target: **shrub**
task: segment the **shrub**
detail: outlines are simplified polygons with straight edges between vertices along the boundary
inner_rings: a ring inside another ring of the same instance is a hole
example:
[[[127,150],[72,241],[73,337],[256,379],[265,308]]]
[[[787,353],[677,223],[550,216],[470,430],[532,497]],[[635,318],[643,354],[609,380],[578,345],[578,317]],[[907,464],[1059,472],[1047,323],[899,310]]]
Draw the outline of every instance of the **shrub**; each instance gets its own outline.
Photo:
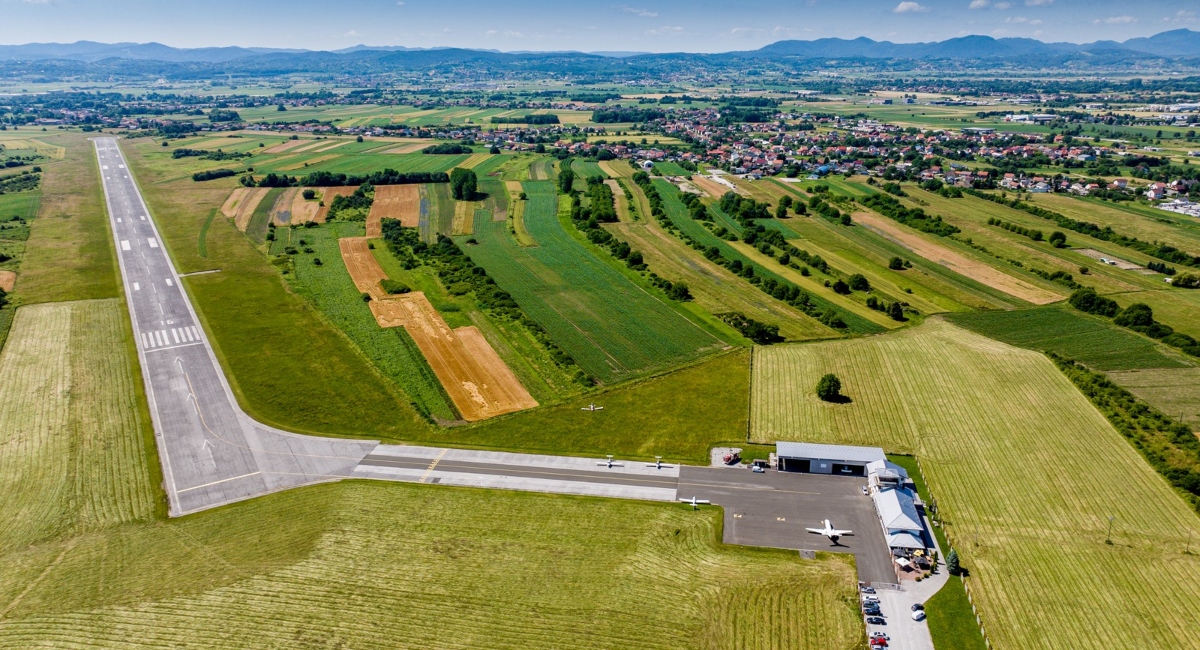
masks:
[[[818,382],[816,388],[816,394],[822,401],[833,402],[837,401],[842,397],[841,392],[841,383],[838,377],[833,374],[825,374]]]
[[[361,294],[361,298],[363,302],[369,302],[373,299],[369,293],[364,292]]]
[[[1116,302],[1108,298],[1098,295],[1095,290],[1089,287],[1085,287],[1072,293],[1069,299],[1070,304],[1077,309],[1084,312],[1109,317],[1116,316],[1120,308]]]
[[[399,281],[391,279],[385,279],[380,282],[382,287],[385,292],[392,295],[405,294],[410,292],[411,288],[405,284]]]
[[[1120,312],[1114,319],[1114,324],[1124,327],[1150,327],[1155,324],[1151,307],[1142,303],[1134,303]]]
[[[305,189],[302,193],[303,198],[306,200],[313,200],[316,196],[315,190],[311,189]]]
[[[904,269],[904,260],[899,257],[894,257],[889,260],[888,269],[899,271]]]
[[[1048,241],[1056,248],[1065,248],[1067,245],[1067,239],[1064,233],[1060,231],[1055,231],[1049,236]]]
[[[848,284],[849,288],[855,291],[870,291],[871,288],[868,280],[861,274],[853,274],[848,280]]]

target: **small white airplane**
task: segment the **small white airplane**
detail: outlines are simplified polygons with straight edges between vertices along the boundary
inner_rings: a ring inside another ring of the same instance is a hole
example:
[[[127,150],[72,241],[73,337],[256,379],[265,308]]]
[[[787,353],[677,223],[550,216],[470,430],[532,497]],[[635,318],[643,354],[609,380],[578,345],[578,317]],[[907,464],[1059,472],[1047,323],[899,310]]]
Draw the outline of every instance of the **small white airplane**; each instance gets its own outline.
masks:
[[[848,530],[838,530],[833,528],[829,519],[823,520],[824,528],[805,528],[808,532],[825,536],[830,539],[833,544],[837,545],[840,537],[844,536],[853,535],[852,531]]]
[[[694,510],[698,510],[698,505],[703,505],[710,504],[710,500],[699,499],[694,496],[691,498],[680,498],[679,501],[685,503],[690,504]]]
[[[652,467],[656,469],[670,468],[674,466],[662,463],[662,456],[656,456],[656,463],[647,463],[646,466],[648,467]]]
[[[590,412],[594,412],[603,410],[604,406],[598,406],[594,403],[590,403],[588,407],[582,407],[581,410]]]
[[[608,468],[623,467],[623,463],[615,462],[613,460],[613,455],[607,455],[607,461],[596,461],[597,466],[604,466]]]

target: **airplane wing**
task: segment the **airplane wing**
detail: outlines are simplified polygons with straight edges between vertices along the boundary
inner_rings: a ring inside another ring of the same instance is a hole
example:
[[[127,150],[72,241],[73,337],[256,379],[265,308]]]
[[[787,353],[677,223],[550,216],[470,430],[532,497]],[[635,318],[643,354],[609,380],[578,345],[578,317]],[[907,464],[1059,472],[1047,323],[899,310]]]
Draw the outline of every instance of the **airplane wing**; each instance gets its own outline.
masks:
[[[846,530],[835,530],[830,533],[836,536],[851,536],[853,535],[852,531]]]
[[[818,534],[825,534],[826,531],[823,529],[810,528],[806,528],[807,531],[811,533]]]

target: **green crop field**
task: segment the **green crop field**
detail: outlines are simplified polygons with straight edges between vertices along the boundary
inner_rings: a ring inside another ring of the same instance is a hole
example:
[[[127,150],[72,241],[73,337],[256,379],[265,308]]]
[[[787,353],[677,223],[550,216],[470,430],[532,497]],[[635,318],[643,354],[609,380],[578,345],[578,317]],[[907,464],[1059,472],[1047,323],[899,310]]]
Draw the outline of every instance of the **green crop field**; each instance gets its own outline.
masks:
[[[1180,368],[1188,366],[1177,353],[1164,353],[1164,348],[1147,337],[1114,325],[1109,320],[1084,314],[1068,306],[1049,306],[1040,308],[1003,312],[986,312],[949,315],[951,322],[994,339],[1013,345],[1039,351],[1050,351],[1081,362],[1101,371],[1153,368]]]
[[[458,238],[466,253],[518,301],[525,313],[545,327],[557,343],[572,355],[583,369],[606,384],[691,359],[721,347],[723,343],[595,257],[565,231],[558,217],[558,202],[553,183],[529,181],[523,185],[529,197],[524,215],[525,224],[539,247],[520,247],[508,233],[506,223],[476,220],[475,235],[479,245],[467,245],[464,238]]]
[[[751,404],[752,440],[784,439],[882,446],[890,450],[916,453],[947,527],[947,533],[971,574],[968,585],[993,645],[1005,648],[1055,648],[1076,646],[1079,639],[1096,638],[1113,647],[1198,647],[1188,607],[1200,594],[1200,556],[1183,554],[1187,540],[1200,538],[1200,520],[1054,365],[1042,355],[993,341],[946,323],[930,321],[918,328],[869,339],[770,347],[756,350]],[[815,381],[826,371],[840,376],[850,404],[821,403],[814,394]],[[1111,545],[1104,543],[1110,515],[1115,517]],[[1132,602],[1138,603],[1138,617],[1126,615]]]
[[[444,420],[457,420],[457,413],[415,343],[403,328],[380,328],[367,303],[363,301],[341,258],[338,239],[342,237],[359,237],[364,235],[363,224],[333,222],[316,228],[295,229],[292,235],[300,252],[292,258],[292,271],[287,276],[296,293],[310,301],[326,319],[352,340],[364,357],[376,366],[381,374],[395,382],[409,397],[419,411]],[[312,254],[304,253],[298,244],[301,238],[313,250]],[[321,265],[314,264],[317,259],[322,261]]]

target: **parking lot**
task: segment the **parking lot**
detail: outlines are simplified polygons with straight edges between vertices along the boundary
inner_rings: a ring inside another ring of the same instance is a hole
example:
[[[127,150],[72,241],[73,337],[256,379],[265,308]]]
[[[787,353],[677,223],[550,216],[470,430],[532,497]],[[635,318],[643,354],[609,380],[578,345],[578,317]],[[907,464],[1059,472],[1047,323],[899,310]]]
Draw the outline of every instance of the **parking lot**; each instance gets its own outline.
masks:
[[[684,466],[679,469],[678,497],[706,499],[724,508],[724,543],[793,549],[850,553],[856,556],[859,580],[870,583],[896,583],[896,575],[872,501],[861,490],[866,484],[866,478],[792,473],[773,470],[758,475],[745,468]],[[851,530],[855,534],[841,538],[837,546],[825,537],[807,532],[806,528],[821,528],[824,519],[829,519],[835,528]]]

